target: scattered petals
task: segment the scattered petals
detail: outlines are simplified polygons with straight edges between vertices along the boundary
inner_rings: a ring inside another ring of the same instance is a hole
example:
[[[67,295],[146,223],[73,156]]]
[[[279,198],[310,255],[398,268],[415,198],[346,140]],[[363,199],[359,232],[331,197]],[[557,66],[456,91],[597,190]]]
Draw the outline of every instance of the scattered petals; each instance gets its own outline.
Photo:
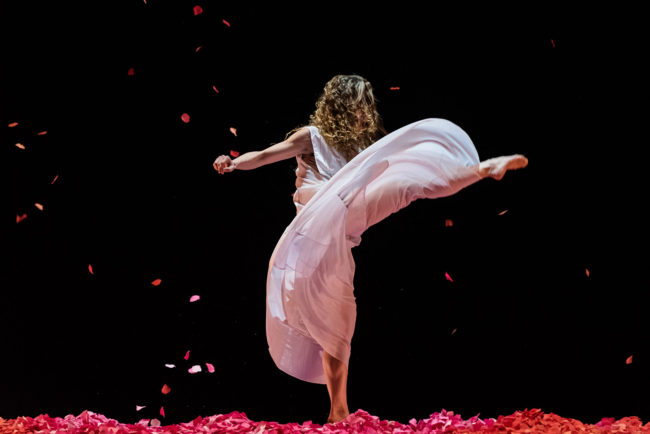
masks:
[[[161,279],[156,279],[150,283],[154,286],[159,286],[161,283]]]
[[[213,365],[209,363],[206,363],[206,364],[208,371],[208,372],[213,373],[215,372],[215,369]]]
[[[136,411],[140,411],[142,409],[147,407],[145,406],[140,406],[136,405]]]
[[[590,277],[590,270],[586,268],[585,271],[586,276],[589,277]]]
[[[184,112],[181,116],[181,120],[185,123],[189,123],[190,122],[190,118],[189,114],[185,113]]]
[[[88,269],[91,275],[95,275],[94,274],[93,268],[91,264],[89,264],[88,267]]]
[[[391,91],[400,90],[400,87],[398,86],[394,86],[396,87],[390,87],[390,89]]]
[[[231,126],[230,131],[233,135],[237,136],[237,132],[236,128],[232,127]]]
[[[633,356],[631,354],[626,360],[626,364],[632,364],[633,360]]]
[[[213,85],[212,88],[216,93],[219,93],[219,90],[215,87],[217,86]]]
[[[47,131],[46,130],[42,131],[36,134],[40,136],[48,134],[47,133]]]
[[[20,143],[17,143],[14,145],[20,149],[24,150],[26,149],[24,145]]]
[[[135,72],[133,67],[130,67],[127,72],[128,75],[130,76],[134,76]]]
[[[241,154],[237,151],[231,150],[230,153],[231,156],[236,158],[237,157]]]
[[[453,280],[449,274],[447,273],[449,272],[445,272],[445,277],[448,281],[453,282]]]
[[[190,302],[194,302],[200,299],[200,296],[196,295],[194,295],[190,298]]]
[[[171,389],[167,384],[163,384],[165,385],[163,386],[161,392],[164,394],[168,394],[171,390]]]
[[[163,417],[165,417],[164,407],[162,406],[161,405],[160,414]]]
[[[451,219],[446,219],[445,222],[445,227],[452,227],[453,225],[453,220]]]
[[[194,15],[196,16],[204,12],[201,6],[197,5],[196,4],[193,8]]]
[[[22,221],[27,218],[27,214],[25,212],[24,214],[16,216],[16,223],[20,223]]]
[[[187,371],[192,374],[194,373],[201,372],[202,370],[200,365],[194,365]]]
[[[51,182],[51,184],[55,184],[53,183],[58,179],[59,175],[57,174]]]
[[[230,23],[226,20],[224,19],[222,20],[223,24],[224,24],[228,27],[231,27]]]
[[[185,360],[188,360],[189,359],[190,351],[189,349],[184,357]]]
[[[175,365],[173,364],[166,364],[164,365],[168,368],[175,368]]]
[[[500,216],[501,216],[508,212],[508,209],[506,209],[504,210],[497,214]]]
[[[16,127],[16,126],[20,124],[17,122],[11,122],[13,123],[9,123],[8,126],[10,128]]]
[[[43,209],[43,205],[39,203],[36,203],[34,204],[36,208],[42,211]]]

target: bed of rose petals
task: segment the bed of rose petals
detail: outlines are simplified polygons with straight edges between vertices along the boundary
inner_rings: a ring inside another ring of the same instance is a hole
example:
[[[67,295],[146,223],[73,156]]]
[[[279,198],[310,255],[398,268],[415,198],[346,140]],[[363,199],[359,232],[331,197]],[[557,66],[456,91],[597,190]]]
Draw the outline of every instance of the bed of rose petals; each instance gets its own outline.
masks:
[[[555,434],[574,433],[650,433],[650,422],[644,425],[638,417],[625,417],[619,420],[612,418],[604,418],[596,424],[585,424],[576,419],[564,418],[552,413],[545,413],[538,409],[518,411],[511,415],[482,420],[476,416],[464,420],[453,412],[444,410],[434,413],[424,420],[410,420],[407,425],[394,421],[382,420],[360,409],[339,423],[320,425],[311,422],[282,424],[277,422],[252,421],[242,412],[233,412],[228,414],[205,417],[198,417],[190,422],[173,425],[162,426],[158,419],[143,419],[135,424],[122,424],[115,420],[86,410],[78,416],[69,415],[64,418],[50,417],[46,414],[35,417],[19,417],[15,419],[7,420],[0,418],[0,433],[39,433],[46,434],[108,433],[112,434],[141,433],[351,433],[501,433],[551,433]]]

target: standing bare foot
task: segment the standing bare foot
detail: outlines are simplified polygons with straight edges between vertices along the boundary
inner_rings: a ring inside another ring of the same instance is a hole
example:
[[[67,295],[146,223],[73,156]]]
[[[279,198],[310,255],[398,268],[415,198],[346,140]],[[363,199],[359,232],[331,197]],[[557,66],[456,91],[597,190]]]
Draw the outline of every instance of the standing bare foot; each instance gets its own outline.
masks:
[[[496,157],[480,162],[477,169],[478,173],[482,178],[491,177],[497,180],[501,180],[508,170],[520,169],[526,167],[528,164],[528,159],[524,156],[520,154],[515,154],[513,155]]]
[[[342,411],[333,412],[335,411],[330,411],[330,414],[328,418],[327,423],[336,423],[341,421],[347,417],[348,415],[349,417],[349,411],[345,410],[340,410]]]

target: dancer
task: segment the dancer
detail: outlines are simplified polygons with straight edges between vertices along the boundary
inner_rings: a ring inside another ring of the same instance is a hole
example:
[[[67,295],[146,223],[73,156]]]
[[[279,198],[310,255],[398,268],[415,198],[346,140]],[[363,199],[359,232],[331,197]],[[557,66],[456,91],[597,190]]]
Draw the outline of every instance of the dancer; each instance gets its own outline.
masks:
[[[508,170],[524,168],[529,161],[519,154],[489,159],[481,162],[470,138],[461,128],[443,119],[426,119],[410,124],[382,137],[383,130],[370,83],[358,75],[337,75],[327,83],[310,118],[310,125],[298,129],[285,140],[262,151],[248,152],[233,160],[223,154],[215,160],[214,167],[221,175],[237,169],[248,170],[295,156],[298,162],[295,198],[297,215],[282,235],[271,257],[267,279],[266,331],[270,354],[279,369],[301,380],[327,385],[331,403],[328,422],[339,422],[349,415],[346,392],[351,341],[356,319],[356,305],[353,293],[354,261],[350,249],[361,242],[360,236],[368,228],[417,199],[448,196],[484,178],[501,179]]]

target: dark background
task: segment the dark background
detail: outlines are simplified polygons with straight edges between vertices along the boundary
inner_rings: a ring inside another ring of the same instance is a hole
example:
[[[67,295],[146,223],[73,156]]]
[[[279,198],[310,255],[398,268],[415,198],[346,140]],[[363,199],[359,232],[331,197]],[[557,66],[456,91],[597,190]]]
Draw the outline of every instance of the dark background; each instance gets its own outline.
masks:
[[[638,416],[650,421],[648,331],[644,296],[647,289],[643,149],[648,143],[633,131],[643,117],[633,104],[644,101],[640,93],[635,11],[568,10],[555,3],[527,9],[423,7],[402,2],[385,6],[321,2],[308,7],[230,5],[207,0],[128,2],[0,2],[3,34],[1,112],[3,187],[2,264],[0,302],[0,417],[76,414],[87,409],[127,423],[157,417],[167,424],[238,410],[257,420],[325,423],[329,403],[325,386],[301,382],[276,369],[268,353],[264,328],[266,271],[275,244],[293,216],[294,160],[220,177],[210,166],[219,154],[257,150],[282,140],[289,129],[305,124],[324,85],[334,74],[360,74],[372,81],[387,131],[427,117],[447,118],[467,130],[483,159],[517,152],[530,158],[529,168],[507,174],[502,181],[485,180],[445,199],[417,201],[368,230],[355,250],[358,315],[349,372],[349,405],[388,420],[422,419],[444,408],[464,416],[495,417],[532,407],[593,423],[604,417]],[[200,363],[204,371],[189,375],[188,367]],[[205,362],[214,364],[216,372],[207,373]],[[167,396],[160,392],[164,383],[172,388]],[[28,214],[19,224],[13,215]],[[195,3],[204,13],[193,15]]]

